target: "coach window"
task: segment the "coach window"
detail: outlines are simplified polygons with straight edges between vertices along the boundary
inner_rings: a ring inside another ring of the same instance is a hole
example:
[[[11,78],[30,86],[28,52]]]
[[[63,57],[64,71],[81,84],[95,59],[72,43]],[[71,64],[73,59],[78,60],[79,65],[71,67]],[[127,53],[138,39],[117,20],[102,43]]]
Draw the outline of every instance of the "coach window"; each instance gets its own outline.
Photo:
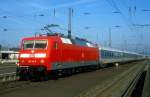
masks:
[[[107,56],[106,51],[104,51],[104,56],[106,59]]]
[[[58,43],[56,42],[54,42],[54,48],[57,49],[58,49]]]
[[[101,52],[102,57],[104,57],[104,51],[102,49]]]

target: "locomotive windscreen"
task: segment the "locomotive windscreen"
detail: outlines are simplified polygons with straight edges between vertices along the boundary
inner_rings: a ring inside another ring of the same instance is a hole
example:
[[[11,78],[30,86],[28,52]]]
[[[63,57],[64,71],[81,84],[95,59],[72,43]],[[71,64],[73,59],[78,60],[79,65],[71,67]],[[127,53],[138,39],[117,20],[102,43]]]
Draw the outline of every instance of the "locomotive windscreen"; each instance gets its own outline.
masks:
[[[47,46],[47,40],[25,40],[23,43],[23,49],[45,49]]]

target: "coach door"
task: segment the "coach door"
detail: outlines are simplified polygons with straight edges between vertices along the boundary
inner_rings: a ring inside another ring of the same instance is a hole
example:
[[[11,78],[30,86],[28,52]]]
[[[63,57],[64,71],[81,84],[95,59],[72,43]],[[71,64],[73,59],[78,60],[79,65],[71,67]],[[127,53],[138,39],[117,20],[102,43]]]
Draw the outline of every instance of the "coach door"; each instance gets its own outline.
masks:
[[[59,53],[58,42],[54,42],[54,48],[55,52],[54,50],[55,54],[55,58],[58,62]]]

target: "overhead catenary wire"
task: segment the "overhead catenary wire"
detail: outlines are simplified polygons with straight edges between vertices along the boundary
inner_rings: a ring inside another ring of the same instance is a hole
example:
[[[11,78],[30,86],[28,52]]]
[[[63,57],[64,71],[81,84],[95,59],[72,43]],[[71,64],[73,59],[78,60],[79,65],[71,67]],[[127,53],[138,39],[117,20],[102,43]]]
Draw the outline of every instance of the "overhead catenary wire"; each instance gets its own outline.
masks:
[[[113,0],[109,1],[111,0],[104,0],[107,1],[108,4],[116,10],[118,11],[121,17],[129,29],[132,31],[133,22],[127,19],[125,15],[124,14],[117,5],[115,1]]]
[[[11,12],[3,10],[4,9],[0,9],[2,13],[6,13],[4,15],[0,16],[1,18],[6,19],[7,23],[9,21],[10,22],[11,21],[18,24],[22,24],[29,23],[34,24],[32,23],[37,24],[39,24],[39,22],[35,20],[33,22],[33,19],[35,19],[35,15],[38,13],[35,13],[32,15],[33,14],[29,15],[30,14],[20,15],[18,16],[17,14],[17,16]],[[5,16],[8,18],[3,18]],[[40,14],[39,12],[38,14]],[[9,28],[8,26],[7,28]],[[20,18],[20,19],[19,20],[19,18]],[[3,26],[3,28],[4,28],[4,27]]]

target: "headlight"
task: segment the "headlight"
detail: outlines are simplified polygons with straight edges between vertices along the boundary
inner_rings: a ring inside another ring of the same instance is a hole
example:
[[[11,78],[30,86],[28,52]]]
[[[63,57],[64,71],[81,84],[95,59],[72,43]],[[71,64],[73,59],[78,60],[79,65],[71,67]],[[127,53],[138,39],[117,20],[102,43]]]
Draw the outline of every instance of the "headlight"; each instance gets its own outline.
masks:
[[[24,60],[22,60],[21,63],[24,63]]]
[[[17,63],[18,68],[19,67],[19,63]]]
[[[31,63],[31,60],[28,60],[28,63]]]
[[[44,63],[45,62],[42,58],[42,60],[40,60],[40,63]]]
[[[36,55],[35,53],[35,58],[45,58],[46,57],[46,53],[37,53]]]
[[[23,58],[29,58],[29,54],[20,54],[20,57]]]

